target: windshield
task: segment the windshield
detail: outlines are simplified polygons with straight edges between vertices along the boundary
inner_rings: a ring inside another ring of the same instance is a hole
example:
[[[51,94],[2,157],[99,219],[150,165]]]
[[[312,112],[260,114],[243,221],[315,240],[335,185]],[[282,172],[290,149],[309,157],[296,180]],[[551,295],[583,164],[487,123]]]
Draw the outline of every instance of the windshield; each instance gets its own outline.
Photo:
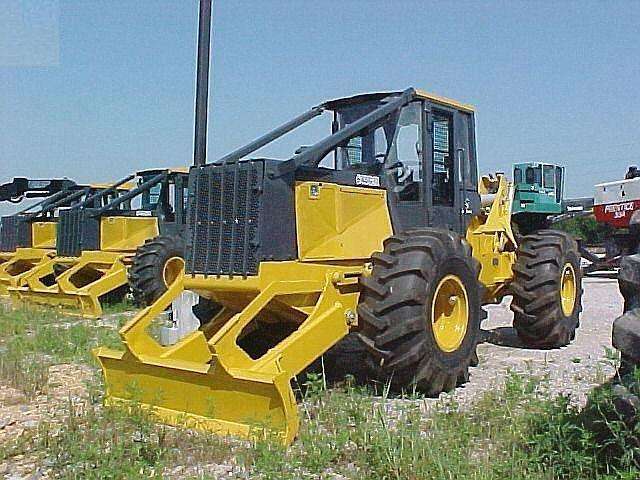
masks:
[[[542,186],[542,177],[541,170],[540,166],[534,167],[528,166],[525,171],[525,182],[530,185],[536,184]]]
[[[361,169],[375,170],[383,163],[388,152],[388,144],[387,140],[388,136],[393,130],[391,125],[382,125],[359,136],[352,137],[345,146],[340,146],[333,152],[336,159],[333,165],[323,164],[319,165],[325,167],[334,168],[338,170],[363,170]]]
[[[543,169],[544,175],[544,187],[552,189],[555,188],[555,169],[553,165],[544,165]]]
[[[515,167],[514,170],[514,182],[515,184],[519,184],[522,183],[522,172],[521,168],[517,167]]]
[[[383,164],[392,165],[399,164],[404,168],[403,176],[414,181],[421,181],[422,177],[421,147],[421,111],[419,102],[413,102],[394,114],[369,127],[359,135],[353,137],[343,146],[337,147],[335,151],[336,160],[333,168],[340,170],[366,171],[370,173],[377,173]],[[339,129],[344,128],[379,106],[379,102],[375,101],[350,107],[337,112],[338,124]],[[331,167],[325,163],[321,167]]]
[[[359,135],[352,137],[345,145],[336,147],[318,166],[339,170],[364,170],[374,172],[383,163],[388,153],[389,147],[388,139],[393,137],[395,126],[393,120],[388,118],[370,127]],[[377,101],[347,106],[335,112],[338,130],[343,129],[372,111],[381,104]]]

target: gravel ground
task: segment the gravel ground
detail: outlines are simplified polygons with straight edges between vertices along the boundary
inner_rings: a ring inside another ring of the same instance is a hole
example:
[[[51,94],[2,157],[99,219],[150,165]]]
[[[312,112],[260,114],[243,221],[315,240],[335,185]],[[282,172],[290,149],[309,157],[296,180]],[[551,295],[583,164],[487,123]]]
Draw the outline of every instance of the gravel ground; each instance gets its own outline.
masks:
[[[611,361],[607,357],[607,350],[611,348],[611,329],[613,320],[622,313],[623,302],[616,280],[603,278],[589,278],[584,281],[583,310],[580,327],[574,342],[567,347],[555,350],[536,350],[527,348],[519,342],[512,327],[512,314],[509,308],[509,298],[499,305],[486,306],[489,317],[482,326],[484,340],[478,348],[479,366],[471,369],[471,378],[468,384],[443,397],[452,396],[462,408],[470,404],[484,392],[494,388],[504,382],[510,370],[548,378],[549,394],[570,394],[573,401],[583,404],[589,391],[595,386],[604,382],[614,374],[615,370]],[[87,367],[69,364],[50,367],[48,392],[29,402],[18,391],[0,383],[0,443],[38,425],[40,421],[50,418],[53,413],[62,409],[69,400],[86,396],[83,383],[91,374]],[[11,462],[0,462],[0,477],[13,480],[32,478],[48,478],[47,469],[35,465],[28,455],[24,457],[14,457]],[[227,474],[227,465],[213,465],[205,471]],[[419,400],[426,410],[435,406],[439,399]],[[181,468],[175,478],[195,473]],[[415,400],[396,399],[386,406],[392,409],[394,404]],[[114,327],[106,318],[105,326]]]

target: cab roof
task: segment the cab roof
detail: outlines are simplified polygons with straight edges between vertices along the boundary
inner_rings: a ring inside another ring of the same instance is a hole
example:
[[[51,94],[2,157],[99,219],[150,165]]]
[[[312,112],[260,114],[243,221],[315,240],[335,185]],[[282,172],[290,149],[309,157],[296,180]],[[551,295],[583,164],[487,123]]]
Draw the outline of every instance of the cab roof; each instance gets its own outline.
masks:
[[[333,110],[346,106],[376,100],[381,100],[389,96],[398,95],[404,93],[400,91],[388,91],[386,92],[372,92],[331,100],[324,103],[323,106],[328,109]],[[471,113],[475,113],[475,107],[469,104],[465,104],[454,100],[418,89],[413,89],[413,94],[416,99],[425,99],[446,106]]]
[[[141,175],[158,174],[168,172],[166,173],[172,174],[176,173],[183,174],[189,174],[189,167],[168,167],[166,168],[152,168],[148,169],[140,170],[136,172],[137,175]]]
[[[88,186],[94,189],[105,189],[113,187],[113,183],[92,183],[87,185],[77,185],[80,187]],[[117,187],[117,190],[125,191],[130,190],[136,187],[135,183],[131,182],[127,182]]]

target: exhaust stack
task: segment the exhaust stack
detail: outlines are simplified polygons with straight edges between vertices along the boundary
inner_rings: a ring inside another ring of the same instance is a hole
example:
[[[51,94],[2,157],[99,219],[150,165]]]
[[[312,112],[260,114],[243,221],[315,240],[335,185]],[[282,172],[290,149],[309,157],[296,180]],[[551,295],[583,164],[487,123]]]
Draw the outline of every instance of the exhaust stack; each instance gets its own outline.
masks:
[[[207,137],[208,101],[210,54],[211,12],[212,0],[200,0],[198,39],[197,70],[195,109],[194,163],[194,167],[206,164]]]

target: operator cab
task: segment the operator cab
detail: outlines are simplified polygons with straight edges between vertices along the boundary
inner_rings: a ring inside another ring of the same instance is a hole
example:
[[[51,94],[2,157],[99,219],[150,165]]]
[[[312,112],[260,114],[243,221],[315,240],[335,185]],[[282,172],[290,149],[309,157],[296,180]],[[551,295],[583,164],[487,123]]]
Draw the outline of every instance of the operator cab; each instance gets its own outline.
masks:
[[[429,225],[447,228],[461,232],[465,230],[471,214],[479,212],[473,108],[454,101],[416,90],[414,98],[400,109],[372,124],[337,147],[318,166],[350,173],[352,178],[336,175],[337,184],[346,181],[355,185],[386,188],[389,192],[389,201],[396,214],[395,220],[399,230]],[[334,116],[332,132],[340,131],[387,104],[397,93],[373,93],[326,102],[325,106]]]
[[[553,164],[531,162],[515,164],[513,171],[515,193],[513,205],[513,213],[527,212],[535,213],[558,214],[562,213],[562,206],[564,182],[564,167]]]
[[[162,221],[172,223],[177,222],[183,225],[187,199],[188,185],[188,168],[174,168],[170,169],[152,169],[136,172],[139,177],[138,186],[147,184],[159,175],[166,174],[166,178],[143,190],[141,196],[137,215],[142,216],[147,215],[159,217]]]
[[[292,171],[297,181],[315,181],[387,190],[389,206],[395,230],[399,231],[426,226],[436,226],[464,233],[472,215],[480,211],[473,107],[418,90],[410,89],[403,92],[385,92],[365,94],[328,101],[258,139],[215,162],[215,166],[243,161],[270,161],[278,172]],[[259,157],[245,158],[250,154],[277,140],[323,113],[331,116],[329,136],[308,146],[297,148],[292,156],[282,160]]]

